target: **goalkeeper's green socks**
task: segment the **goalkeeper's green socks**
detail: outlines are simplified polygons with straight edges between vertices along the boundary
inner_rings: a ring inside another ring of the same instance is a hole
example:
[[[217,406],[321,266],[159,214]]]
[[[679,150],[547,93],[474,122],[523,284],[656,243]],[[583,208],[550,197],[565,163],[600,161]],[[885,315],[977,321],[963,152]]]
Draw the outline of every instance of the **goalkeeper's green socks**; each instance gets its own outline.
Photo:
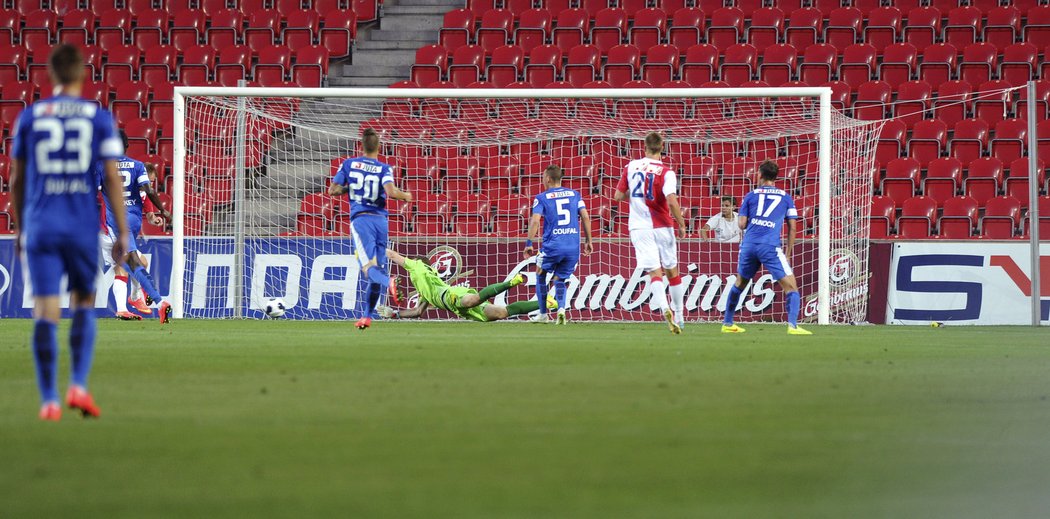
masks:
[[[492,284],[485,287],[479,292],[479,296],[482,301],[486,301],[510,289],[512,285],[510,281]]]
[[[539,309],[539,302],[531,300],[529,301],[521,301],[513,303],[507,306],[508,317],[511,317],[532,312]],[[487,290],[490,287],[486,287]]]

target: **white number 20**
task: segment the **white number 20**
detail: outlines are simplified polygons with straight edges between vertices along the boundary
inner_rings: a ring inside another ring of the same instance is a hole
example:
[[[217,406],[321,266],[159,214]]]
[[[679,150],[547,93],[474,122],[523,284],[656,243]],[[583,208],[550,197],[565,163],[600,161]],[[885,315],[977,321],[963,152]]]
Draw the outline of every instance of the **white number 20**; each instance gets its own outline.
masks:
[[[366,176],[357,171],[350,171],[348,175],[351,182],[349,185],[350,192],[349,197],[358,203],[365,201],[374,203],[379,198],[380,190],[380,178],[373,176]]]
[[[87,119],[77,118],[65,119],[64,127],[57,118],[42,118],[33,121],[33,132],[47,132],[47,137],[37,143],[35,152],[38,171],[43,174],[83,173],[89,170],[91,154],[90,148],[92,136],[92,124]],[[74,157],[68,160],[53,160],[50,155],[63,149]],[[74,135],[68,137],[69,132]]]

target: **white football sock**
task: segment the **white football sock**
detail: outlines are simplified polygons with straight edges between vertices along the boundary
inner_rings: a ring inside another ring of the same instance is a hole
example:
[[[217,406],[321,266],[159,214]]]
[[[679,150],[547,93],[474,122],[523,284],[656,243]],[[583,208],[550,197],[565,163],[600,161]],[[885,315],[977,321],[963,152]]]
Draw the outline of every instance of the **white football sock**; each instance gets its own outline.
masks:
[[[113,290],[116,306],[118,312],[127,312],[127,302],[128,290],[127,277],[119,276],[115,278],[113,285]]]
[[[671,297],[671,306],[676,316],[676,321],[681,322],[684,318],[684,300],[686,288],[679,278],[677,284],[668,285]]]
[[[133,301],[137,301],[143,297],[143,296],[140,284],[133,278],[130,278],[131,288],[131,294],[129,298]]]
[[[651,281],[651,286],[653,297],[661,311],[665,311],[668,307],[668,304],[665,285],[662,277],[653,277]]]

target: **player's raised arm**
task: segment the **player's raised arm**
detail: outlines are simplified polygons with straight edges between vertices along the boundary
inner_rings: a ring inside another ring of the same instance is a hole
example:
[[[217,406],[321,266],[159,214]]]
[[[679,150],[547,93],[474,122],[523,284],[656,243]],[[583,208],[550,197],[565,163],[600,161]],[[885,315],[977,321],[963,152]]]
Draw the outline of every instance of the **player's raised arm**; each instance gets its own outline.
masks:
[[[140,185],[140,190],[146,194],[149,199],[159,211],[161,213],[161,217],[170,221],[172,217],[171,213],[165,208],[157,193],[150,182],[146,182]]]

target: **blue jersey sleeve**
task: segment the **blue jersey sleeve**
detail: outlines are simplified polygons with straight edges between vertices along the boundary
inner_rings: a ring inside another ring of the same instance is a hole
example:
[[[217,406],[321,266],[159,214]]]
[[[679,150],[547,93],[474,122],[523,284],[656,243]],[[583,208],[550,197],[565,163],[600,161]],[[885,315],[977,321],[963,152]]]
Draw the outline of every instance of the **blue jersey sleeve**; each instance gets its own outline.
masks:
[[[544,216],[545,207],[542,195],[536,195],[533,200],[531,215],[537,215]]]
[[[26,149],[29,132],[29,128],[31,124],[31,108],[28,107],[20,113],[15,128],[14,142],[12,146],[13,150],[11,154],[12,158],[18,159],[24,161],[28,155],[28,150]]]
[[[100,108],[95,117],[96,134],[99,144],[99,153],[98,158],[100,161],[109,160],[119,160],[124,154],[123,144],[116,130],[116,126],[112,114],[107,110]]]
[[[148,186],[150,183],[148,174],[145,167],[144,163],[137,161],[134,172],[136,185],[140,187],[144,186]]]
[[[798,213],[792,197],[789,195],[785,195],[786,201],[785,219],[798,219]]]
[[[383,169],[381,176],[381,185],[385,185],[387,184],[394,183],[394,177],[393,166],[387,164]]]
[[[749,193],[745,195],[745,196],[739,208],[738,212],[738,216],[751,217],[752,215],[752,207],[754,198],[753,193]]]
[[[335,184],[345,186],[348,184],[347,171],[349,162],[348,160],[343,162],[334,177],[332,181]]]

